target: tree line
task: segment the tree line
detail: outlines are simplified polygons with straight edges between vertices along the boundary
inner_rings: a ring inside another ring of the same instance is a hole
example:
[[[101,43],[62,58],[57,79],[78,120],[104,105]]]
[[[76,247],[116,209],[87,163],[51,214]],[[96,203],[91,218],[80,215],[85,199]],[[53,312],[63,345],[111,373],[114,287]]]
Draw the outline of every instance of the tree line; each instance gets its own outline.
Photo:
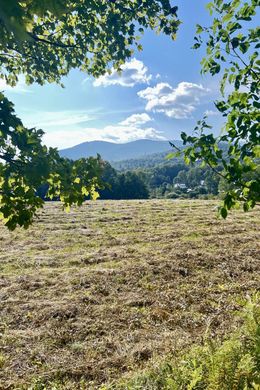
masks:
[[[208,167],[203,168],[199,166],[189,167],[180,159],[175,162],[165,162],[149,168],[136,168],[131,170],[119,171],[114,168],[109,162],[103,161],[101,177],[102,184],[99,193],[99,199],[112,199],[116,200],[125,199],[171,198],[173,199],[182,198],[199,198],[213,196],[218,196],[223,189],[222,178]],[[57,197],[49,198],[49,186],[47,183],[39,187],[37,194],[44,200],[61,200]],[[90,199],[87,194],[84,199]]]

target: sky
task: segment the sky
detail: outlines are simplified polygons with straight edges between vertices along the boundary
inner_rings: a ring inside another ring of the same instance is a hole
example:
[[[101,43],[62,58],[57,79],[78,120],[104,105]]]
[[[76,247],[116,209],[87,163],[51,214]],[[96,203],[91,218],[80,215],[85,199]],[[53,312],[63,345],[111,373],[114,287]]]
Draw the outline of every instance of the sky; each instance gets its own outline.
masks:
[[[73,146],[86,141],[101,140],[122,143],[144,138],[162,140],[178,140],[182,131],[191,133],[197,122],[206,112],[215,132],[219,132],[221,125],[221,117],[217,112],[213,102],[219,96],[217,79],[200,74],[200,61],[204,54],[203,51],[191,49],[197,23],[210,26],[211,20],[205,7],[208,1],[202,0],[178,0],[173,3],[179,6],[178,15],[182,22],[175,42],[165,35],[158,35],[147,29],[142,39],[143,51],[135,53],[132,59],[125,64],[121,76],[115,72],[96,79],[74,69],[67,77],[63,79],[64,89],[55,84],[40,86],[36,84],[27,86],[22,78],[15,88],[8,87],[0,80],[0,89],[5,90],[7,95],[15,104],[16,113],[22,120],[25,126],[41,128],[45,132],[43,140],[46,145],[61,149]]]

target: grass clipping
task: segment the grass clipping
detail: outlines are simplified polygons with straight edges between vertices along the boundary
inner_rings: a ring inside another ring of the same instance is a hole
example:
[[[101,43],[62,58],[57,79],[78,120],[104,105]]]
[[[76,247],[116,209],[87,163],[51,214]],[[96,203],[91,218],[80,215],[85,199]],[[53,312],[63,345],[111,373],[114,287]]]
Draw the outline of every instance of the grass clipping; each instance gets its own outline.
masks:
[[[149,372],[145,372],[128,381],[100,388],[103,390],[121,389],[138,390],[158,390],[200,390],[204,389],[211,390],[245,390],[249,389],[260,390],[260,295],[256,294],[247,300],[240,315],[244,323],[237,332],[221,343],[222,342],[207,339],[202,346],[195,346],[190,349],[183,355],[178,356],[173,360],[165,362]]]

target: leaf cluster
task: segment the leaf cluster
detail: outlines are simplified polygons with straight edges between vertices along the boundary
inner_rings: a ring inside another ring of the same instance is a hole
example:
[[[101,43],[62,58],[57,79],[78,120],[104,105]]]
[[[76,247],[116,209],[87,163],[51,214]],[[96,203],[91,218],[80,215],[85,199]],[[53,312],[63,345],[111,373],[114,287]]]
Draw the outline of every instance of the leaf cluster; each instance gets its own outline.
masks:
[[[258,54],[260,31],[259,27],[254,27],[254,22],[259,4],[257,0],[246,2],[239,0],[234,0],[227,2],[223,0],[215,0],[208,4],[208,9],[214,18],[211,27],[203,27],[197,24],[197,32],[194,48],[197,49],[202,46],[206,46],[206,56],[201,60],[202,73],[209,73],[213,76],[221,72],[222,77],[220,85],[221,99],[215,102],[215,106],[225,120],[225,124],[221,134],[217,137],[209,133],[210,126],[206,123],[206,117],[199,121],[193,136],[189,136],[185,133],[181,134],[185,145],[189,145],[184,152],[185,160],[187,164],[199,161],[210,166],[213,170],[220,164],[224,170],[219,174],[229,183],[233,185],[233,190],[228,191],[225,196],[223,205],[220,209],[221,216],[226,218],[228,211],[242,201],[245,212],[256,205],[260,200],[260,180],[259,175],[253,175],[257,170],[260,154],[260,129],[259,125],[260,117],[259,109],[260,65]],[[220,145],[228,142],[228,153],[224,157]]]
[[[1,120],[0,127],[0,218],[4,220],[5,225],[11,230],[15,229],[17,225],[27,228],[31,224],[37,209],[43,206],[43,200],[36,193],[38,188],[41,184],[46,182],[49,186],[48,195],[51,198],[58,196],[67,210],[71,204],[81,205],[87,196],[96,199],[98,195],[95,189],[102,188],[101,175],[103,167],[103,163],[99,157],[79,160],[75,162],[61,157],[56,149],[48,148],[42,144],[42,139],[43,131],[24,127],[21,120],[15,116],[13,104],[6,98],[2,95],[0,98],[0,116]]]
[[[118,71],[125,61],[132,56],[135,48],[141,51],[142,47],[139,41],[145,29],[150,28],[170,36],[174,39],[180,22],[177,18],[177,7],[171,7],[170,1],[145,0],[147,1],[133,0],[116,1],[110,0],[15,0],[0,0],[0,77],[5,79],[8,84],[13,85],[17,83],[19,74],[24,74],[28,84],[35,82],[42,84],[46,82],[61,82],[62,76],[67,75],[71,69],[77,68],[97,77],[106,72],[108,68],[115,67]]]

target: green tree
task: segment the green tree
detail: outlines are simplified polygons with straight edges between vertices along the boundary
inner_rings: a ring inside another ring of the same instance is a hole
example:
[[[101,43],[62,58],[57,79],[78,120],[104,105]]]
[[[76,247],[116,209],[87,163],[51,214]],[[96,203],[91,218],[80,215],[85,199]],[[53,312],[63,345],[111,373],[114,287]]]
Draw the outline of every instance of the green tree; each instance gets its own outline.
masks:
[[[100,76],[113,67],[119,71],[122,64],[134,54],[134,48],[141,50],[140,37],[147,27],[175,38],[179,22],[176,13],[178,7],[171,7],[170,0],[126,0],[122,1],[110,0],[0,0],[0,76],[8,85],[16,86],[20,75],[24,75],[27,84],[36,83],[56,82],[62,85],[62,77],[68,74],[71,69],[77,68],[95,77]],[[15,115],[12,103],[1,94],[0,102],[0,216],[9,229],[14,229],[17,225],[28,227],[38,209],[44,203],[36,194],[37,187],[47,182],[49,186],[48,196],[59,196],[66,208],[72,204],[81,204],[87,194],[96,197],[95,188],[100,187],[100,173],[102,166],[100,158],[73,162],[60,158],[56,150],[47,148],[41,144],[42,130],[26,129]]]
[[[214,0],[207,5],[210,14],[214,17],[212,25],[208,27],[197,26],[196,42],[194,48],[206,47],[206,57],[201,61],[202,73],[209,73],[213,76],[220,72],[222,79],[220,84],[221,100],[215,102],[215,106],[225,119],[225,127],[219,136],[215,136],[209,132],[210,127],[206,121],[206,116],[199,122],[192,137],[182,132],[182,138],[186,147],[183,152],[186,163],[191,164],[201,160],[202,165],[208,164],[229,186],[224,196],[223,204],[220,208],[220,213],[225,219],[228,211],[238,203],[242,202],[245,212],[256,205],[260,200],[260,180],[259,175],[253,175],[251,179],[249,173],[256,171],[260,151],[259,110],[260,63],[258,56],[260,29],[256,25],[256,14],[259,0],[251,0],[247,2],[240,0],[225,1],[221,0]],[[222,150],[223,143],[228,144],[227,153]],[[223,166],[222,172],[218,172],[217,166]]]
[[[216,173],[213,171],[208,169],[205,175],[205,185],[207,189],[207,193],[215,195],[218,195],[218,189],[220,180],[220,176]]]
[[[100,199],[145,199],[149,197],[149,191],[144,180],[143,175],[137,172],[133,172],[129,171],[123,173],[117,172],[108,162],[104,162],[104,168],[102,174],[102,180],[106,183],[105,188],[100,191]]]
[[[146,185],[140,176],[135,172],[128,172],[120,174],[119,179],[120,186],[121,192],[121,199],[146,199],[149,197],[149,193],[148,189]]]

